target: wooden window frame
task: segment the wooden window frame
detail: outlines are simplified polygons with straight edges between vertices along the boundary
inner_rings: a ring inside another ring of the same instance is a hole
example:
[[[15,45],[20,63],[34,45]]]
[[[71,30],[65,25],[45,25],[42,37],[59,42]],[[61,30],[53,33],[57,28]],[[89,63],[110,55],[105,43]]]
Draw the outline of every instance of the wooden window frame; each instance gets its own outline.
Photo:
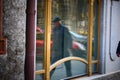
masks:
[[[100,14],[101,0],[98,0],[99,7],[97,8],[99,8],[98,13],[99,13],[98,16],[98,47],[97,47],[98,49],[97,60],[92,60],[92,40],[93,32],[92,34],[93,30],[93,18],[94,2],[96,0],[88,0],[89,2],[89,15],[88,30],[88,34],[89,32],[88,37],[88,54],[89,52],[88,56],[88,60],[86,60],[76,57],[70,57],[64,58],[60,60],[59,60],[55,63],[52,65],[50,65],[50,43],[49,45],[50,41],[50,37],[51,23],[51,0],[46,0],[46,16],[45,20],[46,18],[45,22],[46,26],[45,24],[45,46],[47,46],[43,48],[45,48],[44,51],[44,55],[45,53],[44,57],[45,61],[44,59],[44,68],[43,70],[39,70],[35,71],[36,76],[37,75],[44,74],[44,79],[46,80],[50,80],[50,71],[60,64],[70,60],[75,60],[80,61],[86,64],[87,64],[87,71],[88,71],[87,73],[90,77],[92,74],[92,66],[93,64],[97,64],[97,72],[99,72],[99,65],[100,61],[99,63],[100,51]]]

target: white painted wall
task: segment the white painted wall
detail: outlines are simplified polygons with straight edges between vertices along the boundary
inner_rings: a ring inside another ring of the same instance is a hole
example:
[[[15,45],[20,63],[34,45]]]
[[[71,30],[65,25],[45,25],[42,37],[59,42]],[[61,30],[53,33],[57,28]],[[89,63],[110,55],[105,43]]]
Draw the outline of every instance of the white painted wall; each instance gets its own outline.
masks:
[[[103,56],[102,54],[103,61],[102,59],[103,64],[102,67],[104,71],[104,73],[116,72],[116,71],[120,70],[120,57],[119,59],[116,55],[116,50],[118,43],[119,40],[120,42],[120,34],[119,36],[120,32],[120,8],[119,10],[120,6],[120,1],[113,1],[112,8],[112,15],[110,11],[111,11],[111,0],[104,0],[104,4],[103,17],[103,26],[101,27],[103,27],[102,31],[103,29],[102,37],[103,41],[102,42],[102,52]],[[111,57],[110,55],[111,53]],[[112,57],[112,61],[111,59]]]

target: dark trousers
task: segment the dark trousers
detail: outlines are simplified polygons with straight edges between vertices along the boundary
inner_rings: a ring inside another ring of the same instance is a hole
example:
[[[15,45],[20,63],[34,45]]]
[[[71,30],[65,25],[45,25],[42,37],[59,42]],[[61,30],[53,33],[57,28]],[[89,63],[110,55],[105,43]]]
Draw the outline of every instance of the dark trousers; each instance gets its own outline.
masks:
[[[68,61],[64,63],[65,65],[66,73],[67,77],[68,77],[72,76],[71,67],[71,61]],[[52,64],[61,59],[63,59],[59,56],[52,55],[51,60],[51,64]],[[54,73],[56,68],[54,68],[50,73],[50,77],[52,77],[53,73]]]

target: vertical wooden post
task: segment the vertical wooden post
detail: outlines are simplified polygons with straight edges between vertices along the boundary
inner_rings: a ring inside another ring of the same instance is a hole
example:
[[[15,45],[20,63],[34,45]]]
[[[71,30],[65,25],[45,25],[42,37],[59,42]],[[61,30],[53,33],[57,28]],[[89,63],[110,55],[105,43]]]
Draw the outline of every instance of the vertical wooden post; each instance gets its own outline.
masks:
[[[89,17],[88,30],[88,73],[90,77],[92,74],[92,44],[93,30],[93,6],[94,0],[89,0]]]
[[[26,15],[27,13],[26,18],[26,47],[25,62],[25,80],[34,80],[34,60],[35,46],[35,34],[36,36],[35,32],[36,28],[35,30],[36,26],[35,25],[35,0],[27,0],[27,6]]]
[[[100,20],[101,16],[101,0],[98,0],[98,52],[97,61],[98,59],[97,68],[97,72],[99,72],[100,68],[99,69],[100,64],[99,66],[100,62],[100,24],[101,18]]]
[[[44,44],[45,42],[44,47],[44,54],[45,52],[44,57],[44,70],[45,68],[44,80],[50,80],[50,46],[51,32],[51,4],[52,4],[51,0],[44,0],[46,1],[46,5],[45,3],[46,7],[45,11],[46,9],[45,16],[45,40]]]

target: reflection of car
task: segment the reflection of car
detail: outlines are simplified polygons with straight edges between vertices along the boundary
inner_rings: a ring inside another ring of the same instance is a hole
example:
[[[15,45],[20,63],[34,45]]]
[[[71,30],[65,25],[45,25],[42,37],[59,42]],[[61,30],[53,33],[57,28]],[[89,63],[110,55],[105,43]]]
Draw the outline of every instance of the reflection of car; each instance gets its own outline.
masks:
[[[85,53],[86,52],[86,48],[85,47],[81,42],[85,41],[86,39],[86,37],[81,35],[79,35],[75,33],[74,34],[71,30],[70,33],[73,39],[72,46],[72,55],[75,56],[80,56],[80,53]],[[42,55],[43,53],[44,44],[44,40],[40,38],[36,40],[36,50],[37,56],[38,54]],[[39,31],[43,31],[44,30],[40,30],[38,27],[37,30],[37,31],[41,33],[40,34],[42,33]],[[51,41],[50,45],[51,44],[52,47],[53,42]],[[38,36],[36,37],[40,37],[40,35]],[[43,35],[44,34],[41,35],[42,37]]]
[[[80,42],[83,42],[87,40],[87,37],[82,35],[77,34],[71,31],[69,31],[72,36],[73,40]]]

